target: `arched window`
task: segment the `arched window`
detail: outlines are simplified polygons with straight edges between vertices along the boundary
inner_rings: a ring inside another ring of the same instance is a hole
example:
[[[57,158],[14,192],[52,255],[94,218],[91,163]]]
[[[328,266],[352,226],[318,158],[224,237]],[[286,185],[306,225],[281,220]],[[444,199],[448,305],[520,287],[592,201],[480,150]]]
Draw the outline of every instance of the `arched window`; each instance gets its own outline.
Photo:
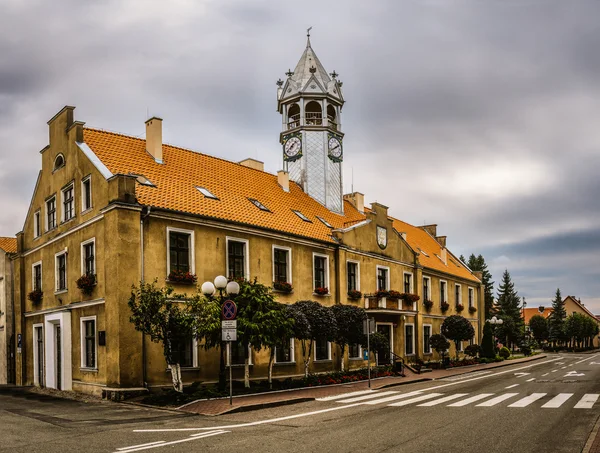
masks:
[[[327,115],[329,127],[330,127],[337,130],[337,123],[336,110],[334,106],[330,104],[327,107]]]
[[[322,125],[322,110],[321,105],[315,101],[311,101],[306,104],[305,109],[305,121],[306,125]]]
[[[290,105],[288,109],[288,129],[292,129],[300,126],[300,109],[299,105],[294,103],[295,104]]]
[[[65,160],[63,155],[62,154],[58,154],[55,159],[54,163],[54,167],[53,170],[55,171],[65,165]]]

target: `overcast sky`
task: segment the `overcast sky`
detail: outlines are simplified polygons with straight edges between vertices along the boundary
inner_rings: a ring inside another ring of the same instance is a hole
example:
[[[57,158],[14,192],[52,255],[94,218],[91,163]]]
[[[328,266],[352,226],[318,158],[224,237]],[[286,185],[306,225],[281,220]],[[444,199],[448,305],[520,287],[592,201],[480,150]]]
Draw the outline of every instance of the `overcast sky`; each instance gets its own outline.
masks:
[[[552,0],[407,0],[327,2],[323,1],[185,0],[156,1],[0,0],[0,235],[14,235],[22,227],[41,160],[38,151],[48,143],[47,121],[66,104],[76,105],[75,117],[90,126],[143,137],[147,115],[164,118],[164,141],[236,161],[249,156],[264,161],[267,171],[275,172],[283,165],[278,137],[282,121],[276,110],[276,80],[296,64],[306,45],[306,27],[313,26],[311,44],[326,69],[339,72],[347,102],[343,111],[345,138],[344,186],[349,193],[353,173],[354,189],[365,193],[367,203],[377,201],[389,206],[391,214],[412,224],[438,223],[438,234],[448,236],[448,247],[456,254],[483,253],[497,282],[506,267],[529,306],[549,305],[556,289],[578,297],[596,313],[600,313],[600,123],[600,2]]]

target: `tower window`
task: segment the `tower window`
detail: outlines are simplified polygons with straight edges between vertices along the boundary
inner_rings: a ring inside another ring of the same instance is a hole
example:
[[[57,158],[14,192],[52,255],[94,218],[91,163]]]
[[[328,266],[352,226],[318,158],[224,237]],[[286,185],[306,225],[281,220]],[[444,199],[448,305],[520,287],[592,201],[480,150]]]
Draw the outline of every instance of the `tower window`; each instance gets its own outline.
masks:
[[[54,163],[54,167],[53,171],[55,171],[61,168],[65,165],[65,160],[63,155],[62,154],[58,154],[55,159]]]
[[[330,105],[327,106],[327,118],[329,127],[335,129],[333,130],[337,130],[337,119],[336,110],[334,106],[330,104]]]
[[[303,220],[303,221],[312,223],[312,221],[302,213],[301,212],[296,210],[292,210],[295,214]]]
[[[322,125],[322,110],[321,105],[315,101],[311,101],[306,104],[305,109],[305,124],[311,126],[318,126]]]
[[[289,106],[288,113],[287,112],[288,118],[288,124],[287,122],[288,129],[293,129],[300,126],[300,109],[298,105],[299,104],[293,104]]]
[[[271,212],[266,206],[256,199],[250,198],[247,199],[251,202],[262,211]]]

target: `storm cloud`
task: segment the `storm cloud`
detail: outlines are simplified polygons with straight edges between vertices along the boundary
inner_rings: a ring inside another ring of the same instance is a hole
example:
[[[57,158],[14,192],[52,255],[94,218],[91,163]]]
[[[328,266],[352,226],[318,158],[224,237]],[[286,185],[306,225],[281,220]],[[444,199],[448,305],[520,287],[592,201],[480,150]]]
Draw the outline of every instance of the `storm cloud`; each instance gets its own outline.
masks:
[[[346,2],[305,1],[302,5],[273,1],[101,1],[97,2],[0,0],[0,194],[0,235],[13,235],[22,227],[40,165],[38,151],[47,144],[47,121],[65,104],[77,105],[76,118],[91,126],[143,137],[145,120],[150,114],[164,117],[164,141],[233,160],[253,157],[264,161],[268,172],[281,168],[280,118],[276,110],[276,80],[294,67],[305,46],[305,29],[312,25],[312,46],[327,70],[336,70],[344,84],[345,188],[364,192],[367,200],[389,205],[391,214],[413,224],[438,223],[438,232],[448,236],[448,245],[455,254],[483,253],[498,283],[504,268],[510,270],[520,294],[531,304],[548,304],[556,288],[578,297],[591,309],[600,312],[600,237],[600,180],[597,175],[600,164],[600,35],[598,2],[445,0]]]

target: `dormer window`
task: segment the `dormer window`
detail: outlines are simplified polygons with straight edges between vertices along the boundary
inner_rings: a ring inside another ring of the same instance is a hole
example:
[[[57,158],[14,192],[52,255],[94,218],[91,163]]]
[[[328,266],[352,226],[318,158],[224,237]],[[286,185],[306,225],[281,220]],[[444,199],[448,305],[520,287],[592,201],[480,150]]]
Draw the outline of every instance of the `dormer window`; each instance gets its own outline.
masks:
[[[248,198],[248,200],[261,210],[263,211],[270,212],[271,212],[266,206],[256,199]]]
[[[316,216],[318,220],[320,220],[323,224],[329,228],[333,228],[333,226],[323,218],[319,216]]]
[[[202,187],[196,186],[196,189],[206,197],[212,199],[217,200],[220,199],[207,189]]]
[[[140,183],[140,184],[152,187],[156,187],[150,180],[143,175],[130,173],[132,174],[131,175],[136,177],[138,183]]]
[[[55,159],[54,164],[53,171],[55,171],[61,168],[65,165],[65,160],[63,155],[62,154],[58,154]]]
[[[292,210],[292,212],[293,212],[304,221],[307,222],[312,223],[312,221],[302,213],[301,212],[296,210]]]

